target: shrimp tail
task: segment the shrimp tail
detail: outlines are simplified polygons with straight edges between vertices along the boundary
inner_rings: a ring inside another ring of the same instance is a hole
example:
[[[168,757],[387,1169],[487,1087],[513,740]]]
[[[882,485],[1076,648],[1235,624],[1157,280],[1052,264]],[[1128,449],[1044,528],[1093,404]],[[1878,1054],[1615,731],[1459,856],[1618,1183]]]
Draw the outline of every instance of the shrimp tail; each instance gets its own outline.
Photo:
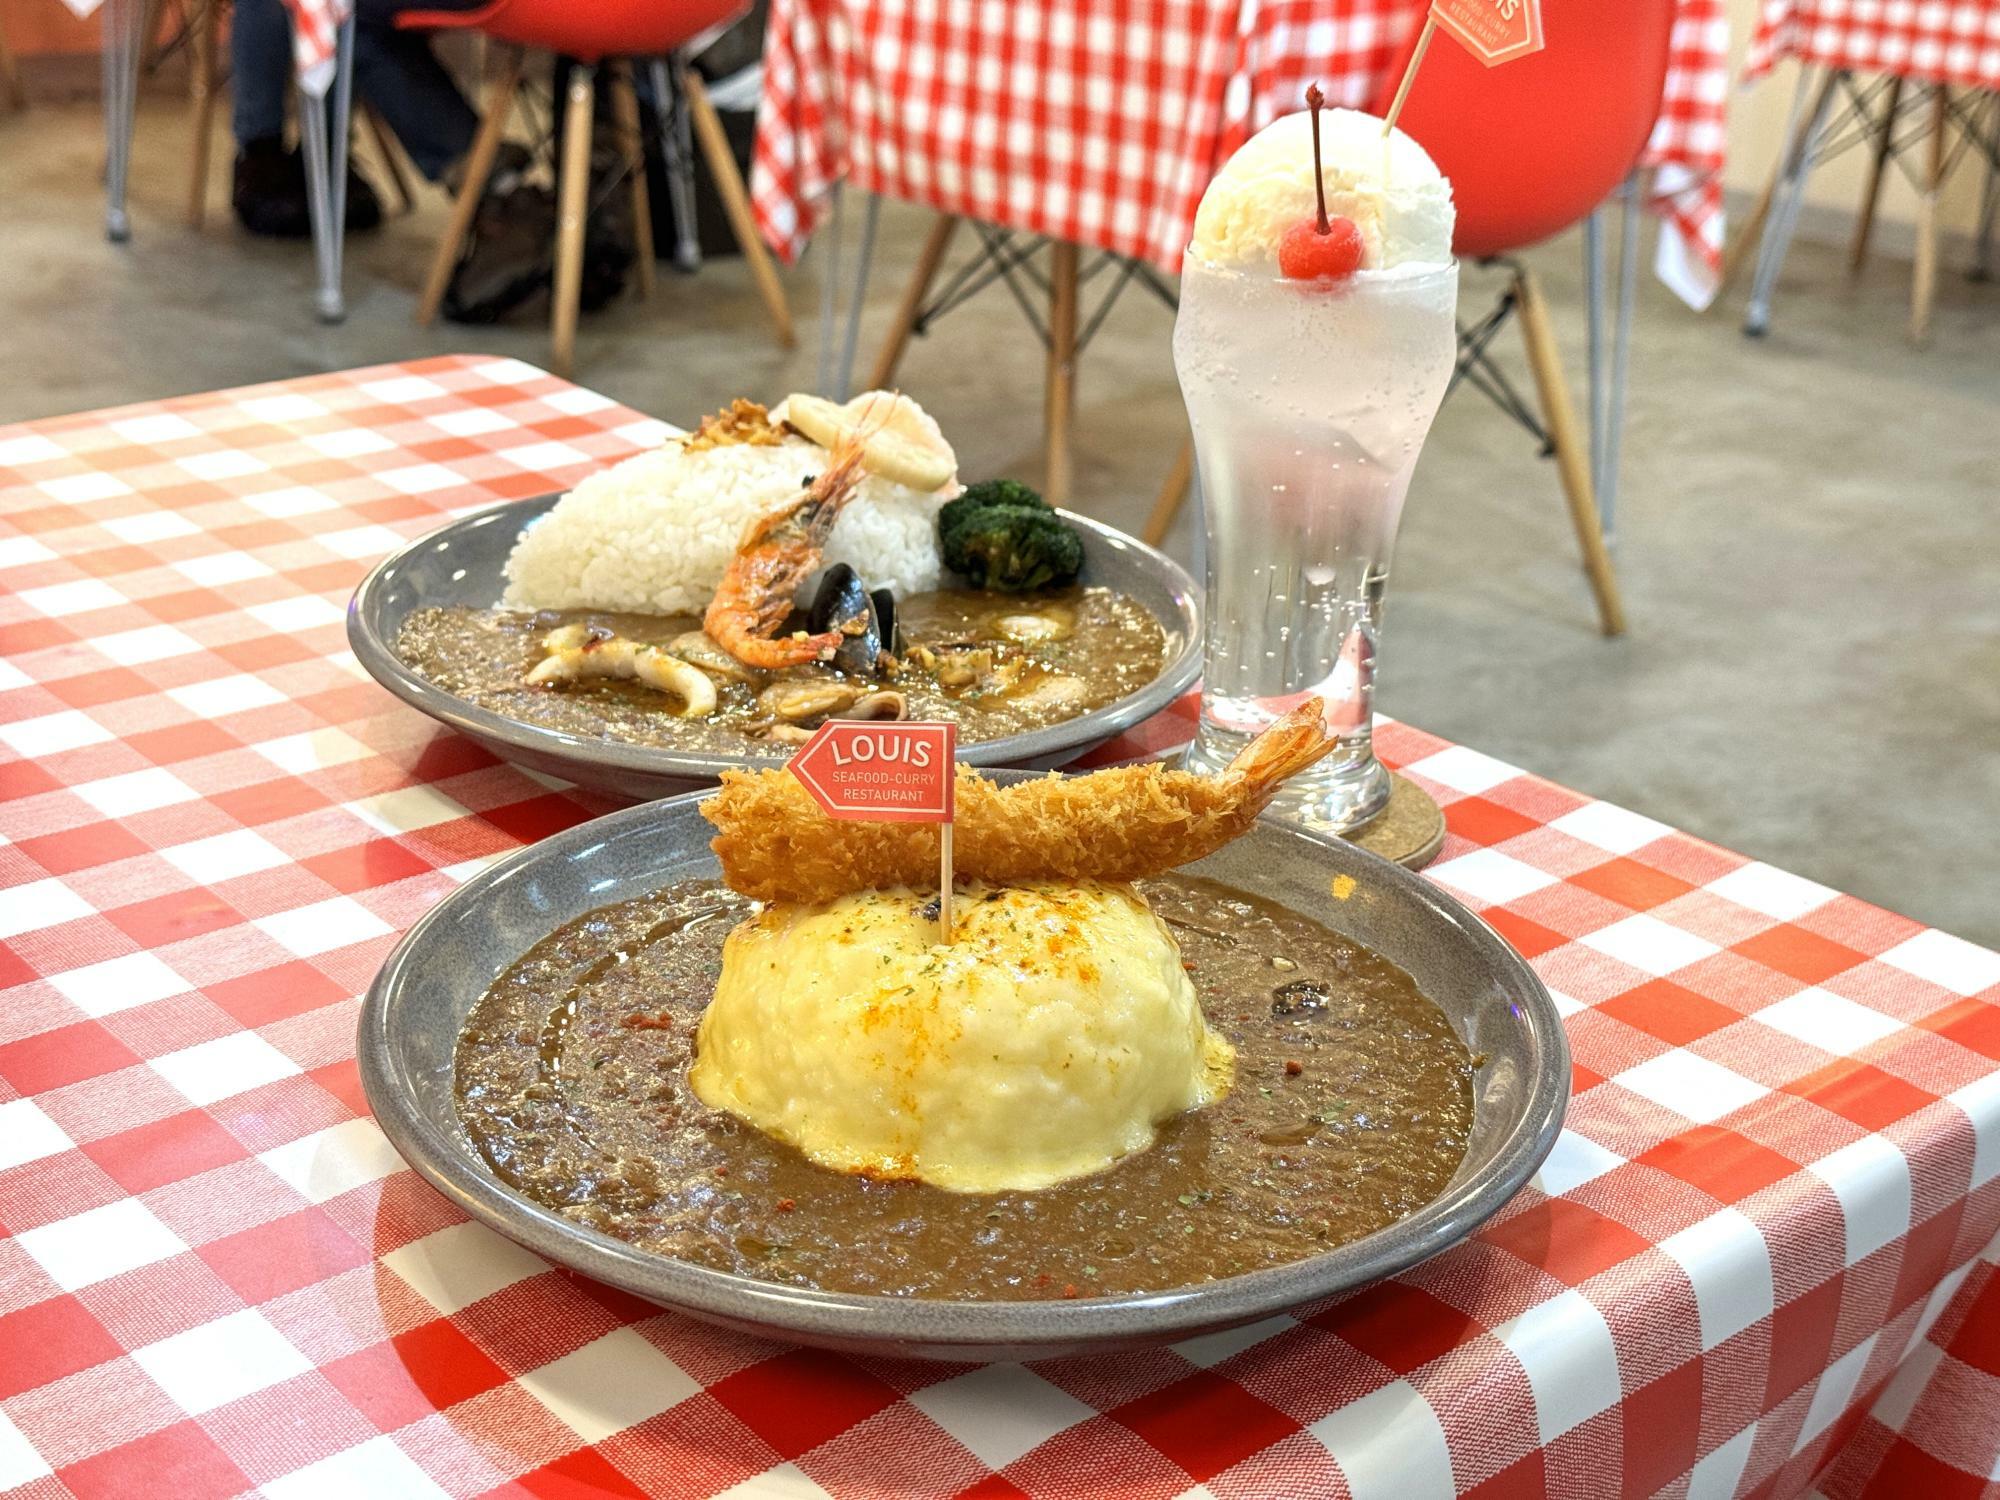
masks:
[[[1226,776],[1239,777],[1266,793],[1265,803],[1282,783],[1320,760],[1339,747],[1339,737],[1328,731],[1323,698],[1311,696],[1269,726],[1242,749],[1225,770]]]

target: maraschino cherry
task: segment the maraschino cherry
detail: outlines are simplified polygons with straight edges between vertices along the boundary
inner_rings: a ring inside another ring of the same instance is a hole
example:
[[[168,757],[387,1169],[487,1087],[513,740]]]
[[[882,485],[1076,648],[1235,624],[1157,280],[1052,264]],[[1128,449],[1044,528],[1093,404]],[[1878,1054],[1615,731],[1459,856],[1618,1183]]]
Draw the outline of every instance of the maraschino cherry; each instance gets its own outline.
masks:
[[[1319,113],[1325,101],[1322,92],[1316,83],[1308,88],[1306,97],[1312,116],[1312,128],[1317,217],[1299,221],[1283,234],[1279,248],[1279,267],[1284,277],[1303,280],[1340,279],[1349,276],[1361,266],[1365,251],[1360,231],[1352,219],[1327,214],[1321,160]]]

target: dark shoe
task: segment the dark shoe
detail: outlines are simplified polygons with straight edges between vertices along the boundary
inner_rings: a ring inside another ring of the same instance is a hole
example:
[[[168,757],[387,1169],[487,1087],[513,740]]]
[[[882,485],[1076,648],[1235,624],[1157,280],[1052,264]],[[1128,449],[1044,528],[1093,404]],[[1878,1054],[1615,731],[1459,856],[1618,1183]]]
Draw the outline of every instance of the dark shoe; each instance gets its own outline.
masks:
[[[461,257],[446,291],[441,311],[452,321],[477,324],[495,323],[550,284],[556,220],[555,198],[547,190],[517,181],[510,192],[490,192],[482,198]]]
[[[277,137],[246,142],[237,153],[233,174],[232,203],[238,219],[251,234],[282,238],[303,238],[310,235],[308,198],[302,160],[296,151],[288,151]]]
[[[278,138],[264,138],[241,146],[233,169],[232,204],[239,220],[251,234],[279,238],[308,238],[312,232],[304,160],[296,150],[287,149]],[[345,221],[347,230],[368,230],[379,226],[382,216],[380,201],[371,186],[349,165]]]
[[[371,185],[354,167],[350,161],[347,178],[345,209],[345,227],[348,232],[366,232],[378,228],[382,222],[383,214],[379,197]]]
[[[594,313],[612,301],[624,288],[637,254],[629,187],[623,176],[621,155],[612,147],[593,150],[588,200],[592,206],[587,217],[579,302],[581,310]]]

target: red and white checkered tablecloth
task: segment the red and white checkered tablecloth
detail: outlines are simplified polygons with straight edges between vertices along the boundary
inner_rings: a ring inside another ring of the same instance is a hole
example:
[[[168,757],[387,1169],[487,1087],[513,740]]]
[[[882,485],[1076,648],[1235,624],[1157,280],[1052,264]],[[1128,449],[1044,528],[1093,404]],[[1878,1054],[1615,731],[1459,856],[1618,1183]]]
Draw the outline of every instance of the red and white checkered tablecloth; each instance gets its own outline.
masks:
[[[661,425],[515,361],[453,357],[0,428],[0,1491],[11,1497],[276,1497],[898,1494],[1397,1497],[1569,1495],[1968,1496],[1991,1492],[2000,1431],[2000,956],[1401,725],[1384,726],[1381,750],[1445,803],[1451,837],[1432,873],[1531,958],[1566,1012],[1577,1068],[1568,1126],[1538,1179],[1469,1242],[1386,1285],[1244,1329],[1134,1356],[971,1368],[843,1358],[724,1334],[561,1271],[471,1222],[405,1168],[367,1117],[351,1052],[359,996],[401,929],[494,856],[601,810],[591,799],[502,765],[365,681],[344,646],[342,604],[372,561],[459,511],[555,488],[660,438]],[[1153,753],[1189,732],[1185,705],[1137,730],[1118,753]]]
[[[1363,107],[1376,97],[1424,7],[1423,0],[972,0],[939,7],[919,0],[773,0],[766,33],[764,85],[752,175],[752,197],[762,233],[787,260],[801,250],[843,175],[868,191],[1149,261],[1177,273],[1202,191],[1215,170],[1251,132],[1300,104],[1306,83],[1318,80],[1335,103]],[[1722,0],[1680,0],[1665,104],[1644,161],[1656,171],[1651,203],[1663,222],[1659,272],[1688,301],[1706,304],[1720,267],[1727,30]]]
[[[2000,0],[1764,0],[1745,63],[1745,80],[1760,78],[1785,57],[1797,58],[1804,63],[1875,74],[1895,74],[1916,80],[1985,89],[2000,88]]]
[[[283,0],[292,18],[294,61],[300,85],[310,95],[323,96],[333,79],[337,36],[341,24],[353,13],[353,0]],[[80,18],[87,18],[101,7],[103,0],[63,0],[64,5]],[[133,11],[135,21],[142,15],[150,18],[156,14],[150,6]]]

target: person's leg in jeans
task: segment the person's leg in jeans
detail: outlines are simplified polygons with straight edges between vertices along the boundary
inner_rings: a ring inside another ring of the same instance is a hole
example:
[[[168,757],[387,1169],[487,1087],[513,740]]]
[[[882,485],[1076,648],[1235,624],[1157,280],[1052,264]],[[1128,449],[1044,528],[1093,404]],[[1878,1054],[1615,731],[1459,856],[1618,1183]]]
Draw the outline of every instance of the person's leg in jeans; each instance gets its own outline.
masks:
[[[281,0],[236,0],[230,22],[232,127],[239,150],[267,140],[282,143],[286,122],[286,105],[293,74],[292,52],[289,22]]]
[[[285,145],[287,101],[294,87],[295,68],[289,19],[282,0],[235,0],[230,29],[233,104],[232,128],[238,147],[233,173],[232,203],[239,220],[251,233],[286,238],[306,237],[311,231],[303,158]],[[379,202],[366,183],[350,171],[346,219],[348,228],[368,228],[380,222]]]
[[[430,181],[453,186],[478,126],[478,116],[436,56],[428,35],[396,28],[395,16],[414,7],[409,0],[356,0],[355,85],[389,125],[420,172]],[[473,9],[485,0],[426,0],[425,9]]]

